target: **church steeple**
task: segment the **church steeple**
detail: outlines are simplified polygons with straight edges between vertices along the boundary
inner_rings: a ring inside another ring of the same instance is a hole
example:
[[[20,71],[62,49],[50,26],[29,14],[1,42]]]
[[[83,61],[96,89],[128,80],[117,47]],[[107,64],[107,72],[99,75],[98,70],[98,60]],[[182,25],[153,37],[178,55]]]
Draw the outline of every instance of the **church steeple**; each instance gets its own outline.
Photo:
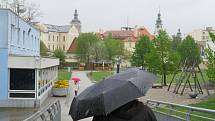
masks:
[[[75,10],[74,17],[72,21],[70,22],[71,26],[75,26],[78,31],[81,32],[81,22],[78,18],[78,12],[76,8]]]
[[[180,28],[179,28],[177,33],[176,36],[180,38],[182,37],[182,34]]]
[[[155,26],[155,33],[153,34],[158,35],[159,33],[159,31],[163,29],[162,26],[164,25],[162,23],[160,9],[158,15]]]
[[[78,20],[78,16],[77,9],[75,9],[74,18],[74,20]]]

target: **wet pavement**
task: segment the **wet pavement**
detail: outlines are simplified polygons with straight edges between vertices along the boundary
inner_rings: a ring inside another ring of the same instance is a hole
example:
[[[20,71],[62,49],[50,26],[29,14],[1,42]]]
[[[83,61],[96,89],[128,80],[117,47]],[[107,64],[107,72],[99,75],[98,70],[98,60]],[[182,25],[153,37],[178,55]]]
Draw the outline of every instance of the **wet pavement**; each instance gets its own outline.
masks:
[[[29,117],[33,114],[39,110],[40,109],[28,108],[0,108],[0,121],[21,121]],[[61,106],[61,121],[73,121],[71,117],[68,114],[70,106],[74,96],[74,90],[73,90],[74,85],[72,81],[70,81],[69,95],[66,97],[51,97],[47,98],[47,100],[42,104],[41,108],[45,106],[50,104],[56,100],[60,100]],[[79,91],[78,93],[79,93],[91,85],[92,85],[92,83],[87,76],[87,73],[89,72],[79,71],[74,71],[73,73],[72,71],[72,76],[78,77],[81,79]],[[91,118],[87,118],[79,121],[90,121],[93,119]]]

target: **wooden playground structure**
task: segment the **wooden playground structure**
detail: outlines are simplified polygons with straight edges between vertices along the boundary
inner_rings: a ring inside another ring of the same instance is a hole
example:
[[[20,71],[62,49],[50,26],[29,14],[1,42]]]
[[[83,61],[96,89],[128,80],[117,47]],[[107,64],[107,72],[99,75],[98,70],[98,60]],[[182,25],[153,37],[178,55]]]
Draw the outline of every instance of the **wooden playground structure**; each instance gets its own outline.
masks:
[[[168,87],[168,91],[170,91],[171,85],[172,87],[174,80],[175,82],[175,86],[173,90],[173,93],[179,94],[179,92],[182,96],[188,83],[188,89],[189,87],[190,91],[195,93],[196,94],[203,94],[202,88],[200,83],[199,80],[199,76],[198,76],[200,73],[200,78],[202,79],[203,83],[204,84],[208,95],[209,95],[209,91],[207,87],[207,85],[202,72],[197,62],[191,62],[191,63],[187,61],[187,59],[186,58],[184,62],[183,62],[179,65],[179,69],[175,71],[172,78],[170,83]],[[190,82],[193,80],[194,84]],[[181,66],[181,70],[180,68]]]

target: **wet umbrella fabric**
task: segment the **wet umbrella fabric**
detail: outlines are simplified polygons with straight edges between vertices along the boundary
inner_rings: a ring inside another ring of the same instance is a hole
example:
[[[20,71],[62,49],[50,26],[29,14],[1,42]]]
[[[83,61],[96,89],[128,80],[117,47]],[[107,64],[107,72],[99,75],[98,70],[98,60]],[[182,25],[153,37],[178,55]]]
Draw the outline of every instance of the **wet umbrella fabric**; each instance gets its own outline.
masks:
[[[147,106],[143,104],[143,103],[136,100],[135,100],[126,104],[115,110],[106,116],[95,116],[92,121],[157,121],[156,117],[151,109]]]
[[[127,71],[117,74],[102,81],[93,85],[82,92],[81,94],[74,98],[71,105],[69,114],[71,115],[74,120],[77,120],[93,116],[106,115],[110,113],[114,110],[123,105],[137,98],[141,97],[145,95],[148,89],[152,87],[153,81],[157,79],[158,78],[154,75],[150,73],[143,70],[141,70],[137,68],[131,68],[133,69],[128,69]]]

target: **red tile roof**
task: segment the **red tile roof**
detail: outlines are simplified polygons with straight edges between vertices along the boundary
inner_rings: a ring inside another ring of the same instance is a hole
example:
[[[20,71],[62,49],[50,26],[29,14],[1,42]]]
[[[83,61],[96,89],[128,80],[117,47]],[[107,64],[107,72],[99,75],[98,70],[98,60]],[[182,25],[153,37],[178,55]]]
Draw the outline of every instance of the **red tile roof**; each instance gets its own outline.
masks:
[[[145,28],[139,28],[136,30],[127,30],[129,31],[124,30],[108,31],[107,30],[104,34],[103,32],[103,37],[108,37],[110,33],[114,39],[119,39],[125,41],[131,40],[132,41],[137,41],[140,36],[148,36],[151,40],[154,39],[154,36],[150,34],[148,30]]]
[[[75,53],[77,45],[77,38],[74,38],[74,39],[69,48],[67,51],[67,53]]]

